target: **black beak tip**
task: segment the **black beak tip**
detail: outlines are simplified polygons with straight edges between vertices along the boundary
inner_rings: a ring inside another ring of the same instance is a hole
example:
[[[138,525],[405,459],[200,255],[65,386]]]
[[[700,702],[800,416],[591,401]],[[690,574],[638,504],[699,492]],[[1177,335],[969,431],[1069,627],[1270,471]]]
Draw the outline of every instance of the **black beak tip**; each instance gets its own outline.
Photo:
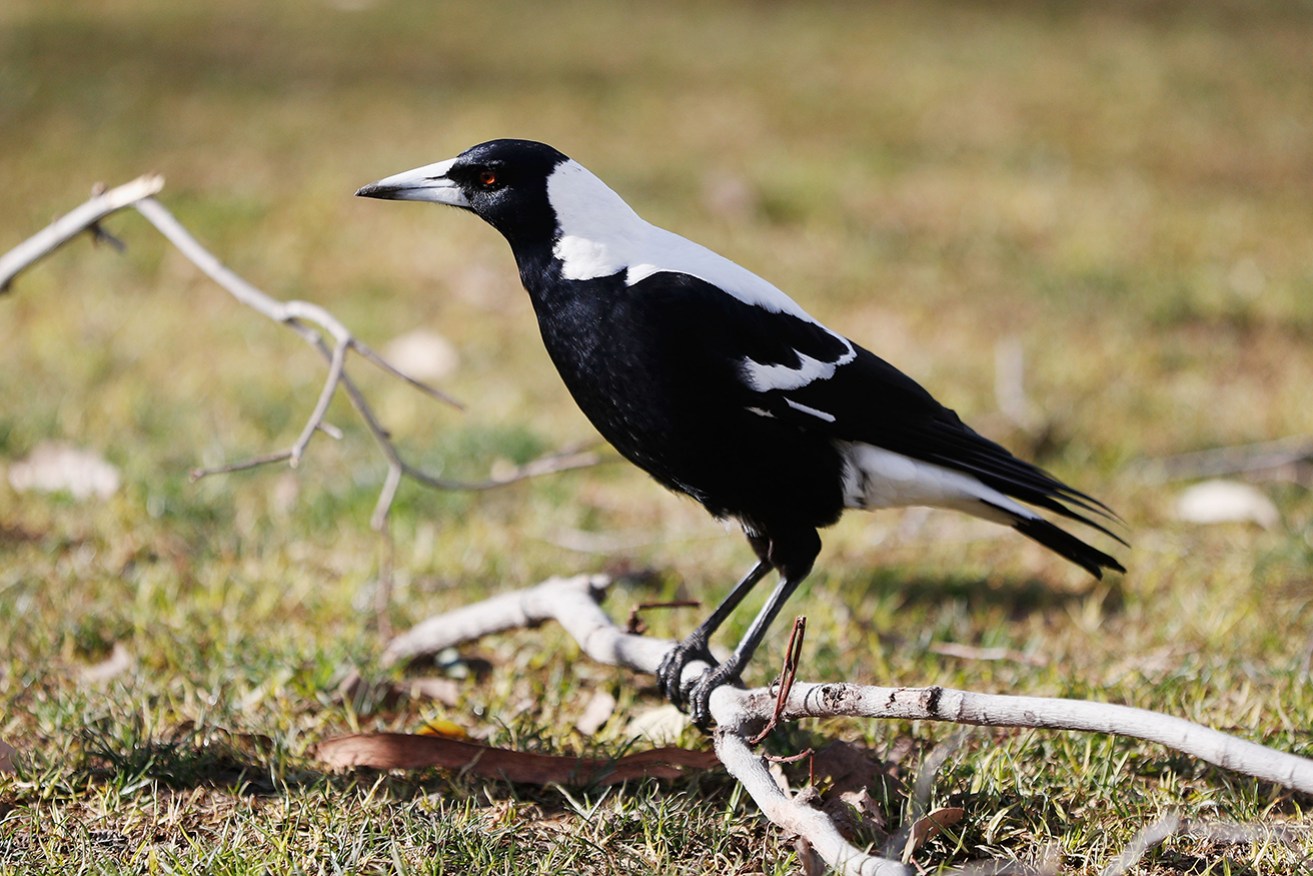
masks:
[[[361,187],[355,192],[355,196],[362,197],[378,198],[387,196],[388,189],[375,183],[370,183]]]

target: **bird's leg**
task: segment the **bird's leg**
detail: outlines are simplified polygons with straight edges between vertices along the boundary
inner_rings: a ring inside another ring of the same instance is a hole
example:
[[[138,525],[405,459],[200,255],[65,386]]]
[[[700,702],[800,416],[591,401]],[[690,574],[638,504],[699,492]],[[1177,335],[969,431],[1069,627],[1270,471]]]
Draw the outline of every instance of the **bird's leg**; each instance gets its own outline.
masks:
[[[769,553],[769,562],[780,570],[781,578],[765,604],[732,654],[724,663],[716,665],[695,682],[687,698],[689,715],[694,724],[705,729],[710,723],[709,699],[712,691],[723,684],[737,681],[742,670],[750,660],[769,627],[781,610],[784,604],[810,572],[815,558],[820,548],[820,539],[814,530],[806,530],[788,541],[772,540]]]
[[[769,626],[805,576],[795,578],[783,577],[741,641],[727,660],[704,673],[694,684],[687,697],[690,717],[694,724],[705,729],[710,724],[709,700],[711,692],[720,685],[737,681],[742,670],[750,660]]]
[[[717,664],[708,649],[709,637],[717,630],[748,593],[773,568],[768,560],[761,559],[731,591],[706,620],[701,624],[680,643],[667,652],[656,672],[660,693],[677,706],[682,706],[686,703],[681,681],[684,667],[693,660],[704,660],[710,667]]]

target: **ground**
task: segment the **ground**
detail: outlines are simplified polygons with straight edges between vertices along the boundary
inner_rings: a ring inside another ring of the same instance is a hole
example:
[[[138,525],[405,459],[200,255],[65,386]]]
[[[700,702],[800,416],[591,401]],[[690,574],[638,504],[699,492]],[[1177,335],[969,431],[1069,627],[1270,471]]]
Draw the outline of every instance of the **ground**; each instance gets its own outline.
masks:
[[[821,319],[898,364],[979,428],[1110,503],[1127,521],[1126,575],[1096,582],[1008,532],[944,514],[852,515],[828,533],[818,570],[786,610],[809,617],[801,677],[1086,697],[1167,711],[1291,752],[1310,754],[1313,508],[1304,471],[1258,483],[1280,514],[1275,524],[1191,525],[1172,512],[1181,488],[1155,461],[1188,451],[1313,433],[1313,217],[1307,206],[1313,175],[1313,21],[1305,4],[1065,3],[703,4],[328,2],[13,2],[0,9],[0,251],[16,244],[103,183],[161,171],[164,204],[238,272],[273,295],[323,303],[375,347],[417,326],[446,336],[461,361],[441,385],[469,405],[459,414],[363,369],[362,382],[407,454],[437,470],[479,477],[493,464],[593,438],[549,367],[503,241],[483,224],[449,210],[354,200],[356,186],[501,135],[540,138],[581,160],[648,218],[716,248],[786,289]],[[555,628],[499,637],[466,653],[456,706],[415,698],[379,705],[336,697],[341,668],[377,658],[376,580],[390,559],[396,581],[386,620],[400,629],[432,613],[561,572],[654,570],[610,597],[617,616],[641,600],[717,596],[751,561],[742,539],[620,462],[476,496],[404,487],[391,519],[393,552],[368,525],[384,468],[344,403],[329,412],[344,440],[318,439],[302,466],[189,482],[187,470],[289,445],[314,402],[323,366],[295,337],[231,302],[133,215],[108,222],[128,253],[79,241],[27,274],[0,301],[0,461],[11,464],[48,440],[94,449],[122,470],[121,490],[102,502],[0,489],[0,736],[19,751],[17,776],[0,777],[0,873],[219,873],[796,872],[795,849],[723,774],[585,790],[515,786],[460,775],[329,773],[311,754],[315,741],[359,729],[413,730],[439,717],[495,744],[564,753],[624,751],[628,717],[657,705],[652,681],[586,664]],[[1195,821],[1285,827],[1295,846],[1175,837],[1133,873],[1298,873],[1313,846],[1308,797],[1202,765],[1154,745],[1062,732],[980,731],[968,734],[935,781],[934,800],[965,806],[964,821],[917,853],[927,870],[985,856],[1030,860],[1055,843],[1068,873],[1097,874],[1140,828],[1175,810]],[[837,722],[791,728],[772,744],[782,754],[833,736],[903,758],[908,778],[952,727]],[[1003,416],[994,383],[1001,351],[1020,352],[1031,419]],[[614,718],[591,738],[571,728],[596,688],[617,695]],[[648,617],[655,635],[687,632],[698,612],[681,609]],[[748,678],[768,681],[785,643],[781,623]],[[119,646],[120,668],[88,678]],[[882,801],[896,825],[907,798]]]

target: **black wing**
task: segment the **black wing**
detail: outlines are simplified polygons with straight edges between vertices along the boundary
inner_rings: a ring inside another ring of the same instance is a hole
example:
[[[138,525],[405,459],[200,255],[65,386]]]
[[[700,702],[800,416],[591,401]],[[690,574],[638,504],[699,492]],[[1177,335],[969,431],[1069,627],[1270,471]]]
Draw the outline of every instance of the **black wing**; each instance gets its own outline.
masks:
[[[817,431],[839,440],[862,442],[968,474],[1001,493],[1093,527],[1120,541],[1125,541],[1089,515],[1110,520],[1119,519],[1101,501],[1075,489],[974,431],[914,380],[879,357],[799,313],[775,311],[740,300],[710,284],[688,275],[661,273],[636,284],[632,291],[641,296],[647,290],[663,300],[662,313],[679,315],[676,330],[699,357],[713,357],[722,367],[708,370],[706,378],[723,388],[726,400],[806,430]],[[725,382],[726,367],[737,370],[737,380]]]

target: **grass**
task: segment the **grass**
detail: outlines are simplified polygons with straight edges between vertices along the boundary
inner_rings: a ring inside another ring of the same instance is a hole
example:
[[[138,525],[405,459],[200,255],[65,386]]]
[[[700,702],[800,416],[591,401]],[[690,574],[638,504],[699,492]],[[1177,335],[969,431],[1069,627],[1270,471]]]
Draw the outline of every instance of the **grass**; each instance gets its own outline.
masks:
[[[374,346],[417,325],[445,333],[463,357],[445,388],[471,404],[459,415],[361,371],[388,424],[412,456],[461,474],[592,436],[548,366],[503,243],[483,225],[451,213],[352,200],[357,185],[502,134],[542,138],[584,161],[646,215],[759,270],[818,314],[923,381],[967,419],[1114,505],[1131,525],[1130,575],[1099,585],[1012,536],[945,515],[854,516],[828,532],[820,568],[790,608],[810,618],[804,676],[1090,697],[1169,711],[1298,754],[1313,751],[1308,667],[1313,510],[1305,479],[1261,485],[1282,512],[1277,528],[1187,526],[1170,513],[1174,491],[1141,463],[1162,454],[1312,432],[1313,296],[1309,42],[1313,28],[1307,3],[997,4],[543,4],[70,2],[19,0],[0,9],[1,248],[14,244],[81,199],[92,183],[162,171],[167,205],[235,269],[273,294],[324,303]],[[366,525],[383,470],[344,405],[332,409],[345,440],[317,442],[299,472],[268,470],[189,484],[187,469],[289,444],[313,402],[322,366],[295,338],[231,304],[134,217],[109,223],[130,245],[124,257],[79,242],[23,277],[0,307],[0,457],[13,461],[44,440],[65,440],[103,452],[125,475],[119,495],[93,503],[0,489],[0,738],[20,749],[20,774],[0,780],[0,873],[245,873],[796,872],[794,847],[721,775],[571,793],[441,774],[325,775],[308,750],[317,739],[359,729],[412,729],[441,716],[494,743],[563,752],[621,751],[626,718],[657,703],[651,683],[588,665],[553,628],[498,638],[472,650],[491,670],[464,682],[458,707],[413,700],[363,712],[333,695],[340,667],[377,654],[372,598],[384,548]],[[1303,873],[1313,842],[1308,799],[1139,743],[1074,734],[980,730],[967,736],[935,784],[935,800],[965,806],[964,822],[917,854],[928,870],[984,855],[1027,860],[1056,843],[1069,873],[1099,873],[1141,827],[1174,810],[1196,820],[1286,826],[1296,846],[1176,837],[1137,868],[1143,875]],[[652,567],[661,575],[613,596],[617,614],[639,600],[719,593],[750,559],[739,538],[619,464],[475,497],[404,488],[394,515],[394,626],[559,572]],[[908,775],[951,727],[833,723],[790,728],[781,751],[837,735],[882,752],[912,739]],[[1001,337],[1019,343],[1044,434],[1024,433],[996,412],[992,363]],[[594,687],[618,696],[617,718],[588,740],[571,728]],[[941,642],[1008,648],[1031,659],[985,663],[936,654]],[[103,683],[81,679],[120,644],[131,666]],[[655,633],[674,636],[694,622],[689,612],[651,618]],[[568,549],[582,532],[622,546],[597,555]],[[769,678],[784,641],[774,635],[750,680]],[[883,803],[896,824],[907,802],[895,794]]]

